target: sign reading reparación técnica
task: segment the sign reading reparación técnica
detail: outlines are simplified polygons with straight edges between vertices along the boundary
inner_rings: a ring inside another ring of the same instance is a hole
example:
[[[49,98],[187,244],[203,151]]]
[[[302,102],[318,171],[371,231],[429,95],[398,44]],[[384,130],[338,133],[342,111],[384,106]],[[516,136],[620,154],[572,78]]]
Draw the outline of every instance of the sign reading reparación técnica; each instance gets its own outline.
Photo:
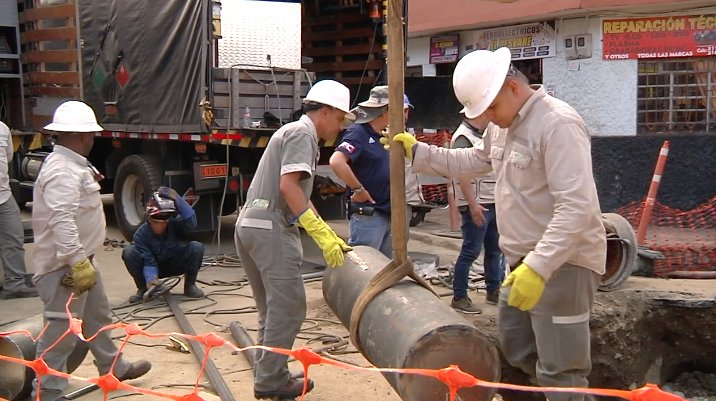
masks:
[[[671,16],[640,18],[614,19],[605,19],[602,24],[603,48],[603,60],[640,59],[671,58],[686,57],[703,57],[716,55],[716,15],[693,15],[691,16]]]

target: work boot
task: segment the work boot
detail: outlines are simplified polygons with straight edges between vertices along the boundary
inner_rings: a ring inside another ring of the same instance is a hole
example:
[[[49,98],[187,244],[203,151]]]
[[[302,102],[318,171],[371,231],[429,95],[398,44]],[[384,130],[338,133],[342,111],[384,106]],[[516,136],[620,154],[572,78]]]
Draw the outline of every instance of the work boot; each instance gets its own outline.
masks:
[[[254,395],[256,399],[280,399],[278,400],[297,398],[304,394],[303,390],[305,381],[304,379],[295,379],[291,378],[287,383],[275,390],[265,391],[254,390]],[[309,392],[313,389],[314,385],[312,380],[308,379],[305,393]]]
[[[116,375],[117,379],[120,381],[130,380],[138,378],[146,374],[151,368],[151,363],[146,360],[139,360],[129,364],[129,367],[120,375]],[[104,376],[109,372],[103,371],[99,369],[100,376]],[[93,364],[97,365],[96,360]]]
[[[36,288],[32,288],[23,286],[13,291],[8,292],[4,291],[0,294],[0,298],[4,299],[27,298],[37,297],[38,295]]]
[[[489,290],[486,295],[486,302],[487,304],[496,305],[498,304],[499,296],[500,292],[499,287],[497,290],[490,292]]]
[[[129,303],[132,304],[141,303],[143,300],[143,296],[147,289],[143,289],[139,288],[136,293],[130,296],[128,300]]]
[[[467,296],[457,299],[457,301],[454,297],[451,303],[451,307],[463,313],[470,314],[478,314],[483,313],[481,309],[472,303],[471,299]]]
[[[137,360],[139,361],[132,362],[129,367],[121,376],[117,377],[118,380],[121,381],[129,380],[138,378],[146,374],[151,368],[151,363],[146,360]]]
[[[184,276],[184,295],[190,298],[200,298],[204,297],[204,293],[201,289],[196,286],[196,282],[198,274],[198,272],[187,272]]]

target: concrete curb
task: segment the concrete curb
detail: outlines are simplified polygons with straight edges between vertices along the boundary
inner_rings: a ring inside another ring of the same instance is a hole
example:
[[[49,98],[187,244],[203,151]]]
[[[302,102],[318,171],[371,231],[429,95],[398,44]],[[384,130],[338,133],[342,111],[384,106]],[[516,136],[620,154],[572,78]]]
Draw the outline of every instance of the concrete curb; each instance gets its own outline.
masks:
[[[419,231],[415,231],[411,230],[409,234],[410,239],[417,241],[422,242],[426,244],[436,246],[455,251],[459,252],[461,248],[462,243],[462,239],[455,239],[447,237],[443,237],[439,236],[429,233]]]

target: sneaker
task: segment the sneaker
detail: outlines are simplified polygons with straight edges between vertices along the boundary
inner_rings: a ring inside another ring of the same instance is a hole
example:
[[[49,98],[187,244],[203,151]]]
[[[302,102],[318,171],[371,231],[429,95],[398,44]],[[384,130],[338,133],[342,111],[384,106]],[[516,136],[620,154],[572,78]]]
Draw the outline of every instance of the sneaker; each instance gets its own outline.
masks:
[[[304,394],[304,383],[307,383],[306,390],[306,394],[313,389],[314,385],[313,380],[307,379],[307,382],[303,379],[297,379],[291,378],[286,384],[275,390],[266,391],[254,390],[254,395],[256,399],[280,399],[278,400],[297,398]]]
[[[496,305],[498,304],[499,296],[500,292],[498,288],[496,291],[492,292],[487,292],[486,297],[486,302],[487,304]]]
[[[471,299],[467,296],[457,299],[453,298],[451,303],[451,307],[463,313],[472,314],[478,314],[483,313],[481,309],[472,303]]]

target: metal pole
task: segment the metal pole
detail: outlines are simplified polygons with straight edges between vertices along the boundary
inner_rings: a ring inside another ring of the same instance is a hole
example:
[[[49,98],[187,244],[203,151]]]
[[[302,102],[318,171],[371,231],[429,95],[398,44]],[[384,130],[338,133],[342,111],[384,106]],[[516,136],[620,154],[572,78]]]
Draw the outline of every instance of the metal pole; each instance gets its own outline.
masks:
[[[217,393],[222,401],[235,401],[234,397],[223,378],[210,357],[206,361],[205,372],[214,389]],[[180,307],[174,299],[170,292],[165,292],[164,298],[175,317],[181,329],[188,335],[194,336],[196,334],[191,324],[188,320]],[[190,345],[200,363],[203,363],[205,354],[204,349],[195,339],[188,339]]]

